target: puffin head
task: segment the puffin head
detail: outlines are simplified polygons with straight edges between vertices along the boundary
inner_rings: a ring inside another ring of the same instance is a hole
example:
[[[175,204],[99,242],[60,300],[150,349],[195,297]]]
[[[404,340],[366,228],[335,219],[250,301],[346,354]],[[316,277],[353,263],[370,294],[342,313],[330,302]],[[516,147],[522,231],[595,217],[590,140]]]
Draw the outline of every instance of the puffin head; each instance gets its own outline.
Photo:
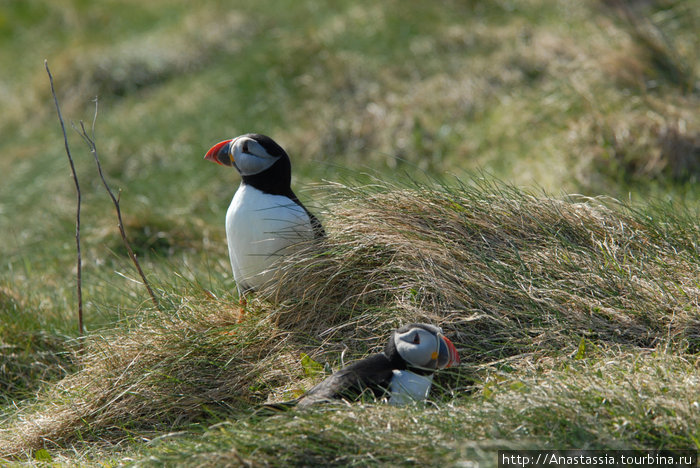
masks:
[[[269,169],[278,162],[287,168],[287,172],[291,172],[289,157],[282,147],[269,137],[264,135],[249,133],[227,140],[221,141],[208,150],[204,158],[205,159],[224,166],[233,166],[244,177],[257,175]]]
[[[390,356],[395,353],[405,362],[408,368],[414,368],[429,371],[455,366],[461,362],[458,353],[452,342],[444,336],[441,329],[432,325],[420,323],[414,323],[403,326],[394,331],[385,350],[386,355]]]

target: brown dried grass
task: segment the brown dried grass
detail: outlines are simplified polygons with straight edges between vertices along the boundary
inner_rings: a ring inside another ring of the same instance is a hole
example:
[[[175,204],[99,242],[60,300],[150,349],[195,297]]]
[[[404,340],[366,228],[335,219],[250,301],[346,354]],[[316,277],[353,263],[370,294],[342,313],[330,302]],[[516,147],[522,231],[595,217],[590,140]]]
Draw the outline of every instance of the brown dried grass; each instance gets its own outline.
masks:
[[[697,344],[698,326],[697,308],[700,290],[695,279],[698,273],[697,224],[687,226],[690,244],[682,244],[683,239],[661,238],[650,216],[600,199],[574,198],[560,200],[526,194],[512,188],[486,184],[480,187],[392,189],[369,194],[362,188],[337,187],[348,199],[334,208],[327,222],[331,236],[322,253],[300,262],[296,257],[286,265],[278,294],[286,293],[296,299],[284,302],[279,313],[288,323],[302,323],[316,332],[327,331],[337,321],[344,330],[350,317],[365,327],[390,329],[405,320],[423,320],[440,324],[472,351],[466,358],[478,362],[523,351],[569,343],[572,336],[584,334],[608,341],[652,347],[662,339],[680,340],[689,339]],[[687,251],[678,253],[679,243]],[[315,322],[319,315],[327,320]]]

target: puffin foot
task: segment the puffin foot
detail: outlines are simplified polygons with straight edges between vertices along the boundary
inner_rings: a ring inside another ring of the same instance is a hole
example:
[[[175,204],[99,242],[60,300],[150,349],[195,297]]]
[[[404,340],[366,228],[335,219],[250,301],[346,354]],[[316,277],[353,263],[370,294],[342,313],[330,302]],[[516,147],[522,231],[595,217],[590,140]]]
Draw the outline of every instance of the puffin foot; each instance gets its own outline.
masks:
[[[247,304],[247,300],[243,297],[239,297],[239,311],[238,318],[237,322],[240,323],[242,322],[244,317],[246,313]]]

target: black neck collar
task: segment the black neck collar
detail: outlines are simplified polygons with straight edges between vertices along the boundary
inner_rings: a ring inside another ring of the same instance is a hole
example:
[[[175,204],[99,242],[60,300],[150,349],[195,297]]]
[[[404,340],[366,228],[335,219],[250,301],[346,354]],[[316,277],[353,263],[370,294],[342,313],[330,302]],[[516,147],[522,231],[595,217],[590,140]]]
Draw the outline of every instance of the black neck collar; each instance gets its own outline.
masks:
[[[281,195],[290,197],[294,196],[290,186],[291,182],[291,168],[288,158],[282,157],[266,170],[254,175],[246,175],[242,176],[242,182],[255,188],[267,194],[276,195]]]

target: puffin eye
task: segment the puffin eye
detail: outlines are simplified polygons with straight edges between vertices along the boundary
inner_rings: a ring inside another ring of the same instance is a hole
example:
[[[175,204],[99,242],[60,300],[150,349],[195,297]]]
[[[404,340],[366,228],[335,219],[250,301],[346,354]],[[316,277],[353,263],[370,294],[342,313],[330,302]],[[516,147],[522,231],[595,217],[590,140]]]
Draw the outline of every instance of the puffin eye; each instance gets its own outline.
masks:
[[[244,153],[248,153],[248,141],[244,141],[242,145],[242,152]]]
[[[420,344],[420,337],[418,333],[417,332],[414,336],[413,340],[413,344]]]

